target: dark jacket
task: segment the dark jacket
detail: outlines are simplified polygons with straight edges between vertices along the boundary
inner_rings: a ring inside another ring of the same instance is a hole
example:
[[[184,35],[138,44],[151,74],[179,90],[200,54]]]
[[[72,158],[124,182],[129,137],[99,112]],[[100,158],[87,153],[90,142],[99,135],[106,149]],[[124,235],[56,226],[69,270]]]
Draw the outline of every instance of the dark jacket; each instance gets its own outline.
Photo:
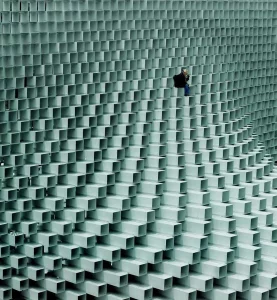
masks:
[[[184,74],[182,71],[180,74],[176,75],[173,77],[174,83],[174,87],[179,88],[184,88],[187,83],[187,82],[189,79],[189,75],[184,75]]]

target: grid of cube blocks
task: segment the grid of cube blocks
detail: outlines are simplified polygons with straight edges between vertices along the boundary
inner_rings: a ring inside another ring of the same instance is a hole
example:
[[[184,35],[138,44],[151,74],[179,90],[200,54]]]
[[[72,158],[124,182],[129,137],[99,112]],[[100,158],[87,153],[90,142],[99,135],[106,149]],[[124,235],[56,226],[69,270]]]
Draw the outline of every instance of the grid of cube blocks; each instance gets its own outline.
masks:
[[[274,163],[276,157],[276,45],[277,1],[169,0],[46,0],[3,0],[0,4],[1,19],[0,98],[0,299],[53,299],[76,300],[170,299],[183,300],[208,299],[232,300],[236,299],[265,300],[277,298],[277,169]],[[190,71],[191,96],[184,98],[182,89],[173,89],[173,77],[183,66]]]

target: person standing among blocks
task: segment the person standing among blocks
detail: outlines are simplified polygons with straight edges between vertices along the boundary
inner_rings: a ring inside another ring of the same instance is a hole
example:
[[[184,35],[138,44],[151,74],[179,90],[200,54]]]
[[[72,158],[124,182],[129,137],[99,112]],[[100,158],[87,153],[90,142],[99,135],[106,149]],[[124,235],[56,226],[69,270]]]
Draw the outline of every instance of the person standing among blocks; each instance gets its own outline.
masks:
[[[190,88],[188,83],[190,76],[187,69],[183,68],[181,69],[181,74],[176,75],[173,77],[174,83],[174,87],[179,88],[184,88],[184,94],[185,96],[189,96],[190,92]]]

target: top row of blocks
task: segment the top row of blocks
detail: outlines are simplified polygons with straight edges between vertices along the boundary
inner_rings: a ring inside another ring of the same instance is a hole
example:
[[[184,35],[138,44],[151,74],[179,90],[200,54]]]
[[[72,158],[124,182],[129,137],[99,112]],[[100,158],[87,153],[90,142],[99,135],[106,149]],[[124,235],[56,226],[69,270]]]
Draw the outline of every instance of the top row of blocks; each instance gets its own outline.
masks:
[[[149,10],[150,9],[173,9],[178,6],[179,9],[189,9],[198,10],[196,9],[206,10],[213,6],[213,10],[224,10],[228,9],[241,10],[276,10],[277,6],[277,1],[251,1],[247,2],[237,1],[224,1],[220,0],[216,1],[203,0],[195,1],[181,1],[179,0],[175,1],[149,0],[145,1],[137,0],[121,0],[117,1],[93,0],[6,0],[0,2],[0,11],[54,11],[74,10],[81,11],[79,10],[98,9],[122,9],[126,10],[131,9],[137,9],[141,10],[145,9]]]

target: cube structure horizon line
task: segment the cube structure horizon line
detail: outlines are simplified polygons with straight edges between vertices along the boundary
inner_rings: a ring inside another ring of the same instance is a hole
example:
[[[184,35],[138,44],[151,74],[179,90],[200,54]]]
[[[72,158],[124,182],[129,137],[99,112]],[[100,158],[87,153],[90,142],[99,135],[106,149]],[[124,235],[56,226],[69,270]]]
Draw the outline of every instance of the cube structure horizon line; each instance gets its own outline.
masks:
[[[81,300],[92,298],[101,300],[150,299],[213,299],[232,300],[236,299],[269,300],[277,298],[277,219],[276,114],[277,110],[275,77],[277,61],[273,53],[276,49],[277,1],[163,0],[100,1],[86,0],[3,0],[0,4],[0,277],[0,300],[19,299],[44,300],[48,299]],[[184,65],[189,72],[191,95],[184,98],[184,90],[173,88],[173,77]]]

